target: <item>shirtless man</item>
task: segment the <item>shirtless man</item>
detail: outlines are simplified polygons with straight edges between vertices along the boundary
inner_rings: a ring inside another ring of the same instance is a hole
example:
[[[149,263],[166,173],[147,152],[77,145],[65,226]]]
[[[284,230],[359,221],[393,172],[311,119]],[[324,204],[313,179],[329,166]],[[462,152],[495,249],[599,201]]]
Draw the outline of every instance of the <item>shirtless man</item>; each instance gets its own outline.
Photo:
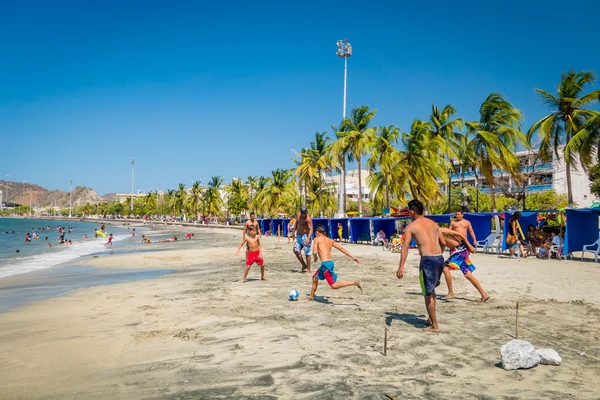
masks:
[[[465,278],[471,282],[481,295],[481,302],[486,302],[491,297],[483,289],[477,278],[474,277],[472,273],[476,268],[469,259],[469,254],[477,251],[468,241],[466,234],[446,228],[440,228],[446,240],[446,246],[450,251],[450,257],[445,261],[444,274],[448,288],[449,293],[443,299],[453,299],[455,296],[452,290],[452,281],[450,269],[454,270],[459,269],[463,272]]]
[[[408,202],[409,215],[413,221],[406,227],[405,234],[405,241],[406,245],[402,247],[400,261],[396,276],[401,280],[404,275],[404,267],[408,254],[409,245],[414,237],[421,257],[419,271],[419,275],[422,292],[429,317],[424,331],[429,332],[440,332],[437,320],[436,311],[436,299],[435,288],[440,284],[440,280],[444,267],[443,249],[446,245],[445,240],[437,224],[433,221],[423,216],[424,206],[420,201],[415,199]]]
[[[308,214],[306,206],[300,206],[300,212],[297,217],[297,221],[295,229],[296,242],[294,246],[294,252],[297,258],[302,265],[302,273],[311,273],[310,264],[311,266],[311,256],[312,254],[311,247],[313,228],[312,218]],[[304,251],[306,258],[306,263],[302,256],[302,251]]]
[[[249,250],[246,256],[246,266],[243,278],[242,283],[246,283],[247,276],[250,269],[253,264],[256,263],[260,266],[261,272],[261,280],[266,280],[264,273],[264,260],[262,256],[262,252],[260,242],[260,236],[255,231],[255,225],[249,225],[247,235],[245,235],[236,252],[236,256],[239,255],[239,252],[242,246],[246,243]]]
[[[251,212],[249,216],[251,216],[249,220],[245,222],[242,236],[245,238],[248,232],[248,227],[253,226],[257,235],[260,236],[261,234],[260,228],[258,223],[259,222],[255,220],[255,213]],[[248,245],[247,243],[246,253],[246,257],[248,257],[249,249]]]
[[[463,218],[463,211],[457,211],[455,215],[456,219],[450,223],[450,230],[457,232],[461,235],[456,243],[456,239],[447,244],[451,252],[450,258],[446,261],[446,265],[444,269],[444,275],[448,288],[448,295],[443,298],[445,300],[454,299],[455,295],[453,291],[450,269],[455,270],[460,268],[466,278],[472,283],[482,296],[481,301],[486,302],[490,296],[484,291],[479,282],[471,273],[476,269],[469,259],[469,252],[473,253],[475,250],[468,242],[468,233],[473,239],[473,243],[477,242],[471,223]],[[451,247],[450,243],[454,244]],[[444,236],[448,239],[447,235]]]
[[[334,271],[334,263],[332,259],[331,252],[332,247],[337,249],[358,263],[361,261],[352,255],[337,243],[326,236],[325,226],[319,224],[316,228],[316,237],[313,242],[314,261],[317,262],[317,255],[321,260],[321,267],[313,274],[311,293],[308,300],[314,300],[314,296],[317,289],[319,280],[326,280],[332,289],[337,289],[349,286],[357,286],[362,293],[363,291],[362,283],[360,280],[352,281],[337,281],[337,275]]]

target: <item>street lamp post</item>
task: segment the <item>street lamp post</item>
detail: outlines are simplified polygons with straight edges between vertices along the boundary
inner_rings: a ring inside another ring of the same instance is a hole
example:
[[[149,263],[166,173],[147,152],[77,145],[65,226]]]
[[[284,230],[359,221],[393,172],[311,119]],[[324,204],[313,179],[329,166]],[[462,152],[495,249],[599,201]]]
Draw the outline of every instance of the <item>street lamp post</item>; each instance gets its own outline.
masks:
[[[134,192],[134,168],[135,162],[134,158],[130,158],[130,162],[132,166],[132,180],[131,199],[131,211],[133,214],[134,198],[133,194]]]
[[[70,187],[69,198],[69,218],[73,217],[72,216],[72,185],[73,181],[71,180],[69,180]]]
[[[336,53],[339,57],[344,59],[344,77],[343,100],[343,118],[342,122],[346,119],[346,104],[347,82],[347,61],[350,56],[352,56],[352,47],[347,38],[343,40],[338,40],[337,45],[338,49]],[[345,217],[345,209],[344,205],[345,201],[345,189],[344,185],[345,177],[345,168],[341,169],[338,193],[338,211],[339,217]]]

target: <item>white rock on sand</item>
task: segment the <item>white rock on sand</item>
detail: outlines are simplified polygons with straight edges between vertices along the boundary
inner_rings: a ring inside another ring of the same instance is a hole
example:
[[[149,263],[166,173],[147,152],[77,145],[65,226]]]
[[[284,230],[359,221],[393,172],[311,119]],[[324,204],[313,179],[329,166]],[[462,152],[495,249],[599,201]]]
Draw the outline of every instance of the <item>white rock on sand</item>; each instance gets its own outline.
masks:
[[[533,346],[529,342],[515,339],[507,343],[501,347],[501,359],[503,368],[506,370],[527,369],[535,367],[540,361],[540,357]]]
[[[562,359],[556,351],[552,349],[537,349],[536,351],[540,358],[540,364],[547,365],[553,365],[558,366],[562,364]]]

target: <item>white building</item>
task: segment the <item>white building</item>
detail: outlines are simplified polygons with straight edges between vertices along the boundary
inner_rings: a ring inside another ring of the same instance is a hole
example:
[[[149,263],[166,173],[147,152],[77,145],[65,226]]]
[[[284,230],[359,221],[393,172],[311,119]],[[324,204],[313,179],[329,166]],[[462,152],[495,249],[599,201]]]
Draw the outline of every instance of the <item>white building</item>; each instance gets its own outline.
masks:
[[[359,192],[358,169],[346,171],[346,180],[345,191],[347,199],[353,201],[358,201]],[[369,170],[361,170],[361,187],[363,200],[366,201],[371,198],[370,189],[367,183],[367,179],[370,175]],[[337,193],[339,184],[340,176],[338,175],[333,175],[331,176],[326,176],[325,181],[326,185],[332,192]]]
[[[559,194],[567,194],[566,170],[563,158],[557,159],[555,154],[552,161],[545,163],[539,160],[538,149],[529,151],[523,151],[515,153],[521,162],[521,171],[527,176],[526,187],[526,192],[542,192],[552,190]],[[578,161],[575,166],[571,168],[571,177],[573,200],[580,209],[590,206],[595,198],[590,191],[590,182],[586,173],[581,169],[581,165]],[[523,190],[523,186],[518,185],[509,174],[502,170],[494,170],[496,181],[495,188],[499,194],[504,190],[514,192]],[[452,186],[458,186],[463,183],[472,186],[476,186],[476,177],[472,167],[463,172],[461,167],[456,166],[457,172],[452,175]],[[489,193],[489,186],[478,170],[477,174],[479,189],[483,192]],[[439,180],[443,192],[447,192],[447,185]]]

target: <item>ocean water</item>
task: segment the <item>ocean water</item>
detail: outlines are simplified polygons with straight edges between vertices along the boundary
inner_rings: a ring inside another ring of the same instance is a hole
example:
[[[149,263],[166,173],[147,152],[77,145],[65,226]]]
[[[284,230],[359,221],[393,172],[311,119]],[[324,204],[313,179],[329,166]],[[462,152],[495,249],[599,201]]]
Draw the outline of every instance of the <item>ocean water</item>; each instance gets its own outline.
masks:
[[[20,219],[0,218],[0,278],[17,274],[25,273],[47,268],[70,262],[75,262],[78,258],[92,254],[115,251],[104,246],[107,240],[102,238],[94,238],[94,232],[101,224],[89,222],[31,219]],[[133,247],[139,240],[123,240],[132,237],[125,227],[106,224],[106,233],[113,233],[114,249],[125,250],[129,247]],[[73,246],[66,246],[58,243],[59,233],[55,228],[59,226],[75,228],[72,232],[65,231],[65,238],[73,241]],[[39,236],[39,239],[33,239],[28,243],[24,242],[25,236],[28,231],[31,236],[35,230]],[[135,229],[138,233],[142,234],[142,229]],[[90,239],[83,239],[86,233]],[[51,248],[47,247],[48,243],[52,244]]]

